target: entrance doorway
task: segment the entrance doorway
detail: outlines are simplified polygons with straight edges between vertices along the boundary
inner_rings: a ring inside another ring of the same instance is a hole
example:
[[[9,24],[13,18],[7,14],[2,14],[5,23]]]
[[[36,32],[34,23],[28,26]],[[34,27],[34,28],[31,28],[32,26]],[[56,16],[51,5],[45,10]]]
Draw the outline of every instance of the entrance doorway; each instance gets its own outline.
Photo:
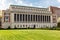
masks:
[[[35,30],[36,25],[34,25],[33,27]]]

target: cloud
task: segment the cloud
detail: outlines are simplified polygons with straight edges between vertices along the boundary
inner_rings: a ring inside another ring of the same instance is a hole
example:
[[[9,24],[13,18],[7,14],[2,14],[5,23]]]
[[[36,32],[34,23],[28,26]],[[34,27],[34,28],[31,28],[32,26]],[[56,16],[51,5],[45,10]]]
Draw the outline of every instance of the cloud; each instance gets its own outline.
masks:
[[[59,6],[60,4],[59,5],[60,1],[60,0],[55,0],[57,1],[53,0],[37,0],[39,1],[35,0],[34,1],[32,0],[0,0],[0,9],[6,9],[10,6],[9,5],[13,4],[14,5],[18,5],[27,6],[40,7],[47,7],[51,5],[52,6]]]
[[[28,3],[22,0],[15,0],[16,4],[19,5],[29,6],[33,6],[33,4],[32,3]]]
[[[13,0],[15,1],[11,0],[0,0],[0,9],[2,9],[3,10],[8,8],[9,6],[10,5],[12,4],[16,5],[20,5],[29,6],[33,6],[33,4],[31,3],[27,3],[22,0]]]
[[[22,3],[23,5],[23,1],[21,0],[15,0],[16,3],[21,5]]]
[[[13,4],[10,2],[9,4],[7,0],[0,0],[0,10],[4,10],[7,9],[10,4]]]
[[[0,11],[1,9],[4,10],[10,7],[8,6],[12,4],[12,5],[15,4],[13,5],[18,5],[29,6],[39,7],[43,7],[40,5],[38,5],[40,3],[37,2],[37,5],[35,5],[34,4],[36,3],[32,2],[34,3],[24,1],[22,0],[0,0]]]
[[[7,0],[0,0],[0,9],[3,9],[5,6],[5,1]]]
[[[60,2],[60,0],[56,0],[59,2]]]

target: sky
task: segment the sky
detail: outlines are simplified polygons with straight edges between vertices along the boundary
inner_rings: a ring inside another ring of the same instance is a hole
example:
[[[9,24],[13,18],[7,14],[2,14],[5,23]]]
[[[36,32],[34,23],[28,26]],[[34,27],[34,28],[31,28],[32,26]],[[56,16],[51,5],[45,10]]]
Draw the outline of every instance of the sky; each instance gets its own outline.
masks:
[[[0,10],[4,10],[10,7],[8,6],[11,5],[16,5],[29,6],[38,7],[42,7],[47,8],[45,7],[53,6],[60,7],[60,0],[0,0]]]

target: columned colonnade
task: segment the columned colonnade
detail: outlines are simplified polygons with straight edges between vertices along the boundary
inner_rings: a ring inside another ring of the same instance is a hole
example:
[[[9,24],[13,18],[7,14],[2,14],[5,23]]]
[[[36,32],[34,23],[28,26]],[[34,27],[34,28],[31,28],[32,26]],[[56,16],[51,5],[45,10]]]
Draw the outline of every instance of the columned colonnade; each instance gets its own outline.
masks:
[[[51,21],[51,15],[42,15],[38,14],[40,15],[34,14],[14,14],[14,22],[37,22],[46,23],[50,23]]]

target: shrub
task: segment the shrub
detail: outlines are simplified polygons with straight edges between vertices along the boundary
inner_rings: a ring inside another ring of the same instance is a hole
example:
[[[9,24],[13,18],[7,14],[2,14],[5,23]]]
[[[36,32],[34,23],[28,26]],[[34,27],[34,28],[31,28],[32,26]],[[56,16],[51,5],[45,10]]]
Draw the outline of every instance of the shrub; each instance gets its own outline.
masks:
[[[49,29],[51,30],[56,30],[56,27],[54,26]]]

